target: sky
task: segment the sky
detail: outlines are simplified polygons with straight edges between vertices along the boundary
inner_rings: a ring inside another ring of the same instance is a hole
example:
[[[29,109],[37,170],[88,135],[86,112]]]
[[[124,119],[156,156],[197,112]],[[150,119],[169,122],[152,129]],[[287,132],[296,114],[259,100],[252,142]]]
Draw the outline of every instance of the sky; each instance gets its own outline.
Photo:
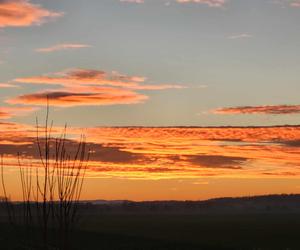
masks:
[[[161,199],[203,199],[225,196],[237,196],[274,193],[298,193],[300,186],[299,170],[300,164],[300,118],[299,77],[300,67],[299,34],[300,0],[92,0],[88,1],[78,0],[0,0],[0,154],[4,155],[6,172],[12,194],[18,199],[17,153],[22,153],[26,159],[37,160],[34,128],[37,116],[43,122],[48,96],[51,118],[59,132],[67,122],[70,141],[75,142],[80,134],[84,133],[93,150],[89,165],[84,198],[148,200]]]

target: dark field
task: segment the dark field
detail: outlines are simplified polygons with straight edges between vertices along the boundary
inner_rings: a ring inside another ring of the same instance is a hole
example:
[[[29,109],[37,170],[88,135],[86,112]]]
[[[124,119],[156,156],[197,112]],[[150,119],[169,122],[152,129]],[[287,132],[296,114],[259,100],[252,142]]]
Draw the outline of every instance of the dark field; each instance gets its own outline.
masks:
[[[143,250],[184,249],[188,250],[199,249],[266,249],[296,250],[300,249],[300,239],[299,235],[300,221],[300,215],[296,214],[279,214],[225,215],[183,215],[175,214],[171,215],[163,214],[139,214],[135,215],[131,214],[125,214],[121,215],[113,214],[107,214],[103,215],[91,216],[84,215],[79,229],[72,235],[73,249],[80,249],[127,250]],[[29,248],[22,248],[22,237],[26,237],[23,231],[18,235],[6,225],[1,224],[1,249],[31,249]]]

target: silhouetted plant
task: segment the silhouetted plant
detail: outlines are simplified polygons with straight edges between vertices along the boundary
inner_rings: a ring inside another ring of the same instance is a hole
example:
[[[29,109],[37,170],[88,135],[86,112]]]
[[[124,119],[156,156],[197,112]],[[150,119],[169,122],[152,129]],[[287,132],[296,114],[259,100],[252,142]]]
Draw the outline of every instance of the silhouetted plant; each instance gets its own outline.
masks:
[[[2,202],[4,203],[4,207],[7,212],[9,221],[10,224],[13,225],[15,224],[15,217],[14,208],[10,199],[8,196],[6,189],[6,187],[4,179],[4,168],[3,155],[1,155],[1,184],[4,196],[2,198]]]
[[[38,154],[38,162],[34,162],[29,164],[25,164],[20,154],[18,154],[19,169],[22,194],[22,221],[28,232],[30,227],[35,224],[42,229],[42,234],[43,248],[48,250],[49,244],[49,235],[54,232],[56,235],[57,243],[60,250],[65,250],[69,249],[69,244],[70,234],[77,221],[78,209],[78,205],[81,194],[90,153],[87,146],[85,137],[82,135],[76,147],[75,153],[71,154],[73,145],[67,137],[67,127],[66,124],[60,136],[56,137],[52,137],[53,120],[49,126],[49,105],[47,105],[46,118],[44,127],[40,127],[38,120],[36,118],[36,142]],[[4,180],[3,165],[3,158],[1,158],[1,178],[4,197],[7,197],[6,186]],[[12,218],[13,204],[6,198],[5,198],[6,208],[10,221]],[[35,164],[35,172],[33,166]]]

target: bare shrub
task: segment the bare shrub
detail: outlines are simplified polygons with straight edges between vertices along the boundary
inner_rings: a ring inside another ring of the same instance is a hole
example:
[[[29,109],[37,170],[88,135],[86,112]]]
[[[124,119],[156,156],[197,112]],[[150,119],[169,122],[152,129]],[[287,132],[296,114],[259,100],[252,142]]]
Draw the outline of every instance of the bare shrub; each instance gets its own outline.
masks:
[[[85,136],[81,136],[74,151],[72,142],[67,137],[67,128],[66,124],[60,135],[56,137],[53,136],[53,122],[49,123],[49,104],[47,106],[45,126],[41,127],[37,118],[36,123],[36,142],[38,154],[38,160],[32,160],[31,164],[26,164],[22,156],[18,154],[19,169],[22,194],[22,226],[25,226],[27,233],[31,227],[41,228],[42,234],[43,249],[49,249],[50,242],[49,235],[54,234],[57,244],[58,249],[63,250],[69,249],[69,244],[70,234],[77,222],[78,211],[78,207],[90,153],[88,149]],[[6,198],[5,199],[6,208],[10,221],[14,224],[12,212],[15,205]],[[1,180],[4,197],[7,197],[6,185],[5,185],[3,169],[3,157],[1,157]]]

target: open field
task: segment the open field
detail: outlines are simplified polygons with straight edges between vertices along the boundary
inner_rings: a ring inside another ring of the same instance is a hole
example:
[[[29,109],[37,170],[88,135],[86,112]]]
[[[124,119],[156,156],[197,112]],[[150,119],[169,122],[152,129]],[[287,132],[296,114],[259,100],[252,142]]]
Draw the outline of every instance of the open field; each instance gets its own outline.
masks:
[[[74,249],[92,249],[123,250],[178,249],[254,249],[273,250],[300,249],[299,233],[300,221],[300,216],[296,214],[274,215],[261,214],[257,215],[177,215],[168,215],[156,214],[148,215],[144,214],[134,215],[136,214],[107,215],[87,217],[81,222],[80,229],[73,234],[72,241]],[[10,228],[2,224],[1,227],[1,249],[22,249],[17,247],[23,244],[17,241],[22,239],[9,232]]]

